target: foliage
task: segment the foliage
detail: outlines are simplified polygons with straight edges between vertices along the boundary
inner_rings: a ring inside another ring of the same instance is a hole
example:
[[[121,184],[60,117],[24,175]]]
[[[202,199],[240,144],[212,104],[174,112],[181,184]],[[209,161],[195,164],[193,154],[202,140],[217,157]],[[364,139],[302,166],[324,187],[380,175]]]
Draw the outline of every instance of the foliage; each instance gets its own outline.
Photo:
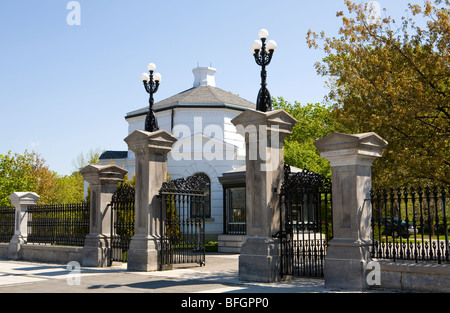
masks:
[[[343,18],[338,37],[327,38],[324,32],[317,34],[309,30],[307,40],[310,48],[322,48],[327,55],[322,62],[316,64],[318,74],[329,77],[330,94],[325,98],[333,105],[335,117],[353,133],[374,131],[389,142],[383,157],[374,164],[374,180],[378,185],[430,182],[450,183],[450,111],[449,94],[450,72],[450,27],[449,0],[432,2],[428,1],[421,6],[409,4],[408,18],[403,17],[400,25],[391,17],[370,20],[369,16],[376,16],[369,4],[356,4],[346,0],[348,15],[338,11],[337,16]],[[426,21],[426,27],[418,26],[420,20]],[[319,40],[323,43],[320,47]]]
[[[179,215],[178,217],[175,201],[175,195],[165,195],[163,198],[165,202],[166,210],[166,219],[167,223],[166,226],[166,235],[172,240],[178,241],[181,240],[180,225],[177,221],[179,220]],[[168,183],[172,178],[167,171],[166,180]]]
[[[81,152],[72,162],[74,169],[74,171],[78,171],[82,169],[88,165],[90,165],[98,163],[101,154],[103,150],[101,148],[97,148],[95,149],[91,149],[86,153]]]
[[[53,187],[55,184],[56,173],[50,171],[46,165],[44,160],[36,153],[30,153],[26,151],[23,155],[17,154],[12,155],[11,150],[5,155],[0,155],[0,205],[10,205],[9,199],[9,195],[14,192],[19,192],[30,191],[41,192],[46,189]],[[52,192],[41,194],[41,198],[48,199],[52,199],[56,196]]]
[[[312,104],[302,105],[296,101],[293,105],[286,101],[281,97],[272,100],[274,109],[283,109],[299,121],[293,128],[292,134],[285,138],[284,155],[285,163],[298,168],[305,169],[318,173],[326,177],[331,178],[331,168],[328,161],[320,157],[319,153],[313,143],[319,139],[324,137],[332,133],[340,130],[341,126],[339,126],[333,118],[331,107],[320,104]]]
[[[131,187],[135,188],[135,183],[136,183],[135,179],[135,174],[132,175],[132,179],[130,180],[129,181],[129,176],[127,173],[124,177],[123,181],[122,181],[117,185],[117,189],[120,189],[122,186],[127,185],[131,186]]]
[[[82,175],[78,172],[75,172],[70,175],[62,176],[58,177],[56,189],[57,189],[58,196],[54,203],[78,203],[83,201],[84,197],[84,180]]]
[[[10,151],[7,155],[0,155],[0,206],[10,205],[8,197],[13,191],[19,191],[29,188],[27,187],[31,185],[36,183],[32,181],[30,176],[25,174],[29,174],[32,170],[31,164],[33,160],[33,156],[26,154],[23,156],[12,156]]]
[[[73,203],[83,201],[83,179],[80,173],[74,173],[69,176],[58,176],[55,172],[51,171],[43,158],[38,153],[25,151],[23,155],[17,153],[13,155],[11,151],[4,155],[0,155],[0,206],[10,205],[9,195],[14,192],[24,192],[28,191],[35,192],[40,196],[39,203],[53,204],[58,203]]]
[[[210,241],[205,243],[205,252],[218,252],[218,241]]]

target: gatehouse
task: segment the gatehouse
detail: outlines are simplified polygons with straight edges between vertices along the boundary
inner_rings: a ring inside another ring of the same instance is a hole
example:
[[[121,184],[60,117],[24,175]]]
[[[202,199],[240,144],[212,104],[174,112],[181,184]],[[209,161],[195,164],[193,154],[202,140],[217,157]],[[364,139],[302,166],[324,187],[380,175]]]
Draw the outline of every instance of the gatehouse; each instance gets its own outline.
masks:
[[[32,192],[15,192],[9,196],[13,207],[0,208],[0,256],[8,259],[63,263],[74,261],[88,267],[107,267],[116,262],[126,262],[129,271],[152,271],[173,269],[176,264],[205,265],[205,242],[220,238],[224,242],[233,243],[239,255],[239,281],[271,282],[294,279],[299,276],[323,277],[327,288],[362,290],[378,287],[411,290],[450,291],[448,265],[450,248],[448,237],[448,187],[406,188],[380,192],[372,189],[372,164],[381,154],[388,143],[375,133],[350,134],[334,133],[314,142],[321,156],[330,162],[332,173],[331,180],[306,169],[297,169],[284,164],[284,138],[290,134],[297,120],[283,110],[256,111],[247,102],[212,85],[214,70],[198,68],[193,72],[208,79],[197,79],[193,88],[155,104],[154,107],[161,129],[151,131],[141,130],[147,108],[128,113],[129,133],[125,140],[129,151],[104,153],[101,164],[87,166],[80,171],[90,187],[89,203],[74,205],[36,205],[40,195]],[[223,135],[211,137],[207,127],[186,137],[173,130],[197,114],[203,114],[205,120],[222,120]],[[135,188],[124,181],[126,174],[135,174]],[[377,271],[377,280],[369,281],[373,267]],[[398,258],[411,263],[397,263]],[[204,154],[205,150],[212,153],[207,158]],[[221,160],[219,152],[226,152]],[[426,262],[435,262],[431,268]]]

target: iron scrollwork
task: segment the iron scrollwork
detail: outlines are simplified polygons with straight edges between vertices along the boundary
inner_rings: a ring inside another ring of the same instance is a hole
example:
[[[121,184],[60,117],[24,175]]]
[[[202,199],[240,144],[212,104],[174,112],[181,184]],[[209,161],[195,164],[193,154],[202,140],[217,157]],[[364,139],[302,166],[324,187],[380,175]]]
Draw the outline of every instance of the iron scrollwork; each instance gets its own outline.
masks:
[[[134,203],[135,199],[135,189],[133,186],[126,184],[122,184],[113,194],[111,202],[114,203],[126,203],[130,202]]]
[[[300,172],[292,173],[289,165],[285,165],[284,170],[284,181],[281,187],[281,191],[286,194],[287,193],[311,193],[318,192],[327,193],[331,192],[331,180],[317,173],[305,169]]]
[[[254,51],[254,57],[256,62],[261,68],[261,88],[258,94],[256,110],[263,112],[272,111],[272,101],[270,93],[267,87],[267,82],[266,84],[267,77],[267,73],[266,68],[270,63],[273,56],[274,50],[267,51],[266,48],[265,38],[262,38],[262,49]]]
[[[145,89],[149,95],[149,110],[146,117],[145,124],[145,131],[152,132],[159,130],[159,128],[157,120],[155,114],[153,110],[154,100],[153,95],[158,91],[159,85],[159,81],[157,80],[155,81],[153,77],[153,71],[150,71],[149,80],[150,81],[143,81],[143,82]]]
[[[208,182],[203,176],[198,174],[193,175],[186,178],[181,178],[162,183],[162,188],[160,189],[160,193],[170,193],[193,194],[199,194],[204,195],[205,191],[208,186]]]

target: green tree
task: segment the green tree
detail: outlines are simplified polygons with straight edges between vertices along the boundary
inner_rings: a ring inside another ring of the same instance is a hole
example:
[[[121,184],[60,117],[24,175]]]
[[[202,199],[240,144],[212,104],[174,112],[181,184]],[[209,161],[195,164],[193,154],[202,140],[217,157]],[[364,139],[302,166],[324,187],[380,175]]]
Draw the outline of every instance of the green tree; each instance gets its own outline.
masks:
[[[11,193],[15,191],[22,191],[32,184],[31,178],[27,174],[31,172],[32,169],[30,159],[32,157],[13,155],[10,150],[7,155],[0,155],[0,206],[10,205],[10,202],[8,198]]]
[[[286,101],[281,96],[276,99],[274,97],[272,101],[274,109],[283,109],[297,119],[298,123],[294,126],[292,134],[285,138],[285,150],[284,155],[285,163],[303,169],[307,169],[318,173],[326,177],[331,177],[331,168],[328,161],[320,157],[318,150],[314,147],[314,142],[334,132],[340,131],[341,127],[333,118],[331,107],[321,104],[312,104],[302,105],[296,101],[293,105]]]
[[[74,169],[74,171],[78,171],[88,165],[92,165],[98,163],[99,159],[100,156],[103,150],[100,148],[96,148],[94,149],[90,149],[88,152],[84,153],[82,152],[78,155],[76,157],[72,162]]]
[[[336,119],[347,127],[353,133],[374,131],[389,142],[383,157],[374,163],[374,182],[379,185],[397,185],[421,182],[433,182],[450,183],[450,109],[449,94],[450,72],[450,26],[449,1],[424,2],[423,6],[410,4],[408,10],[409,18],[403,17],[399,25],[392,16],[376,19],[368,18],[375,15],[369,4],[357,4],[346,0],[348,15],[338,11],[337,16],[343,18],[338,37],[326,38],[324,31],[319,34],[309,31],[307,41],[311,48],[322,48],[327,56],[320,62],[316,64],[318,74],[328,77],[330,92],[326,98],[333,106]],[[417,22],[419,18],[427,22],[425,27],[420,27]]]
[[[36,152],[30,153],[27,151],[22,155],[16,153],[13,155],[10,150],[7,155],[0,155],[0,205],[10,205],[9,195],[14,192],[34,191],[41,195],[41,199],[45,200],[52,199],[54,196],[52,187],[56,185],[56,173],[50,171],[44,160]]]
[[[84,180],[82,175],[78,172],[73,172],[72,175],[67,175],[58,177],[56,189],[57,191],[56,203],[78,203],[84,201]]]
[[[81,174],[76,172],[69,176],[58,176],[56,172],[50,170],[44,159],[38,153],[25,151],[23,155],[17,153],[13,155],[10,150],[7,155],[0,155],[0,206],[10,205],[9,195],[14,192],[35,192],[40,196],[39,203],[50,204],[80,202],[83,200],[83,189],[84,183]]]

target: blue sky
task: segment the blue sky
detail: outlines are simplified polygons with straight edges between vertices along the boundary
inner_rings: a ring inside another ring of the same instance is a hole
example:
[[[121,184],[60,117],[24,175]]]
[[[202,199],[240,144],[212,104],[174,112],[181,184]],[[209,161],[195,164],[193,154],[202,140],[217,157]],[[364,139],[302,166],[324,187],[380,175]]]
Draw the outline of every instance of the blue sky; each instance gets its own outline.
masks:
[[[51,169],[62,175],[73,172],[72,160],[79,154],[94,148],[109,150],[126,150],[127,123],[124,118],[126,113],[148,105],[148,97],[139,78],[149,62],[155,63],[162,76],[162,83],[154,101],[159,101],[192,87],[193,79],[192,69],[198,65],[217,68],[216,79],[217,87],[232,92],[255,103],[260,83],[260,69],[255,63],[251,54],[251,45],[261,27],[269,30],[269,39],[275,40],[278,46],[268,72],[268,88],[273,96],[282,96],[290,102],[322,102],[327,91],[324,87],[324,79],[317,75],[313,65],[323,57],[320,51],[308,49],[305,38],[309,28],[317,32],[324,30],[327,35],[336,35],[341,21],[335,16],[337,11],[345,10],[344,0],[305,1],[301,0],[167,0],[163,1],[143,0],[79,0],[81,25],[67,25],[67,15],[72,11],[65,8],[70,0],[4,0],[0,7],[0,102],[0,154],[36,151],[44,158]],[[389,15],[400,19],[411,0],[380,0],[381,7],[386,7]]]

